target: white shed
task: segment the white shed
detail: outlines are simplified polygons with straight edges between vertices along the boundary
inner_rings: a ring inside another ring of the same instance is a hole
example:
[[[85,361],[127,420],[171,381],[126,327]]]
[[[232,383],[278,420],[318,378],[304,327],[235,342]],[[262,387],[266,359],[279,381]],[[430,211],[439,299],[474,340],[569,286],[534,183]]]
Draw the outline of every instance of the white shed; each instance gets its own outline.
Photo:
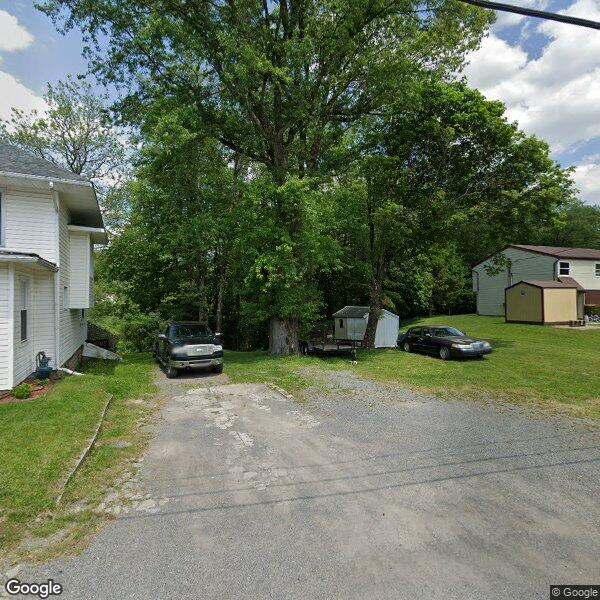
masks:
[[[334,338],[338,340],[363,340],[367,325],[369,313],[369,307],[365,306],[346,306],[332,315],[335,321],[335,333]],[[399,330],[399,316],[383,308],[377,326],[375,338],[375,347],[396,347]]]

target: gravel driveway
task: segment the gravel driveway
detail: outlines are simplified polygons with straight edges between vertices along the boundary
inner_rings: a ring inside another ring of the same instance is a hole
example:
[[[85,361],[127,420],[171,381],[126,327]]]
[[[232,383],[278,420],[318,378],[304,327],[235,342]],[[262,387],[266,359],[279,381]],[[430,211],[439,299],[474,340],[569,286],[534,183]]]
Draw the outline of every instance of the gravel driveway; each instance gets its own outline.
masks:
[[[66,587],[61,598],[98,599],[308,598],[547,599],[551,583],[600,583],[600,433],[566,421],[543,418],[501,406],[445,401],[355,379],[351,373],[333,373],[327,391],[309,390],[307,403],[299,404],[264,385],[216,385],[208,379],[172,382],[160,381],[171,399],[163,408],[161,425],[141,468],[139,493],[99,535],[83,555],[71,560],[59,560],[18,574],[24,582],[51,576]]]

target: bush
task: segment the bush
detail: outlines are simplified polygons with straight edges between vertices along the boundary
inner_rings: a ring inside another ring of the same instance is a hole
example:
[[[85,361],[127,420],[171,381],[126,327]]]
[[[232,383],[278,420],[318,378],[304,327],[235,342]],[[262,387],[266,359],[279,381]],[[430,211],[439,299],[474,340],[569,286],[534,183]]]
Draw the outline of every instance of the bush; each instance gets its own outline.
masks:
[[[32,385],[25,383],[21,383],[13,388],[11,393],[14,398],[19,399],[26,399],[30,397],[32,392]]]

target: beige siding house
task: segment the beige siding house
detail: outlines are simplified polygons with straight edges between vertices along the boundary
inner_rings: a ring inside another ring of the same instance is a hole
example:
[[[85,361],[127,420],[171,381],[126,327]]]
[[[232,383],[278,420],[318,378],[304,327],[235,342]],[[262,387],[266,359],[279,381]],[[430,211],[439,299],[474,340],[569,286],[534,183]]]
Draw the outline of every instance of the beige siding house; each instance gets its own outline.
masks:
[[[600,250],[595,249],[521,245],[509,245],[496,254],[485,259],[472,267],[473,281],[473,289],[477,295],[477,315],[505,315],[505,290],[516,283],[526,280],[545,281],[559,281],[569,284],[573,284],[584,293],[578,295],[578,319],[583,317],[584,304],[600,305]],[[491,270],[497,264],[498,268]]]
[[[87,336],[87,311],[92,305],[93,245],[106,243],[106,234],[93,187],[88,181],[47,161],[33,157],[6,143],[0,141],[0,390],[12,388],[34,372],[37,352],[44,351],[51,359],[51,366],[58,368],[76,356]]]

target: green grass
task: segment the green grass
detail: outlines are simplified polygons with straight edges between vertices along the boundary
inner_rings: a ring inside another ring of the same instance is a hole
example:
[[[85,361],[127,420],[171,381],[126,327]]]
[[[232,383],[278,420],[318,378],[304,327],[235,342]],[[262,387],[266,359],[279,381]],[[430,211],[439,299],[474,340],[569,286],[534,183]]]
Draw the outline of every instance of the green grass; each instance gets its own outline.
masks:
[[[482,317],[473,315],[435,317],[403,323],[402,329],[417,323],[438,323],[452,325],[472,336],[486,339],[492,343],[495,352],[481,360],[462,360],[442,361],[435,357],[419,354],[410,354],[392,349],[359,352],[357,365],[350,366],[347,359],[337,358],[320,359],[297,357],[277,359],[262,353],[227,353],[225,370],[234,381],[271,381],[292,392],[300,391],[311,383],[298,369],[303,366],[313,365],[321,369],[351,369],[359,377],[392,383],[435,393],[444,397],[496,399],[512,403],[533,405],[573,416],[600,419],[600,330],[575,330],[529,325],[506,324],[502,317]]]
[[[121,364],[104,361],[91,361],[83,367],[85,375],[81,377],[69,377],[59,382],[45,395],[36,400],[15,404],[0,405],[0,535],[0,553],[9,556],[15,552],[24,534],[47,535],[71,520],[87,526],[92,515],[83,513],[72,518],[62,514],[69,504],[78,500],[95,501],[121,470],[128,456],[133,456],[143,444],[143,436],[135,435],[138,424],[145,418],[148,408],[143,405],[130,405],[126,400],[155,392],[151,380],[152,361],[148,355],[127,356]],[[55,501],[64,477],[85,446],[96,428],[107,394],[113,394],[113,400],[108,410],[97,445],[68,487],[61,507],[56,508]],[[134,442],[130,448],[118,449],[104,443],[116,438],[124,438]],[[73,534],[74,539],[81,535],[80,531]]]

